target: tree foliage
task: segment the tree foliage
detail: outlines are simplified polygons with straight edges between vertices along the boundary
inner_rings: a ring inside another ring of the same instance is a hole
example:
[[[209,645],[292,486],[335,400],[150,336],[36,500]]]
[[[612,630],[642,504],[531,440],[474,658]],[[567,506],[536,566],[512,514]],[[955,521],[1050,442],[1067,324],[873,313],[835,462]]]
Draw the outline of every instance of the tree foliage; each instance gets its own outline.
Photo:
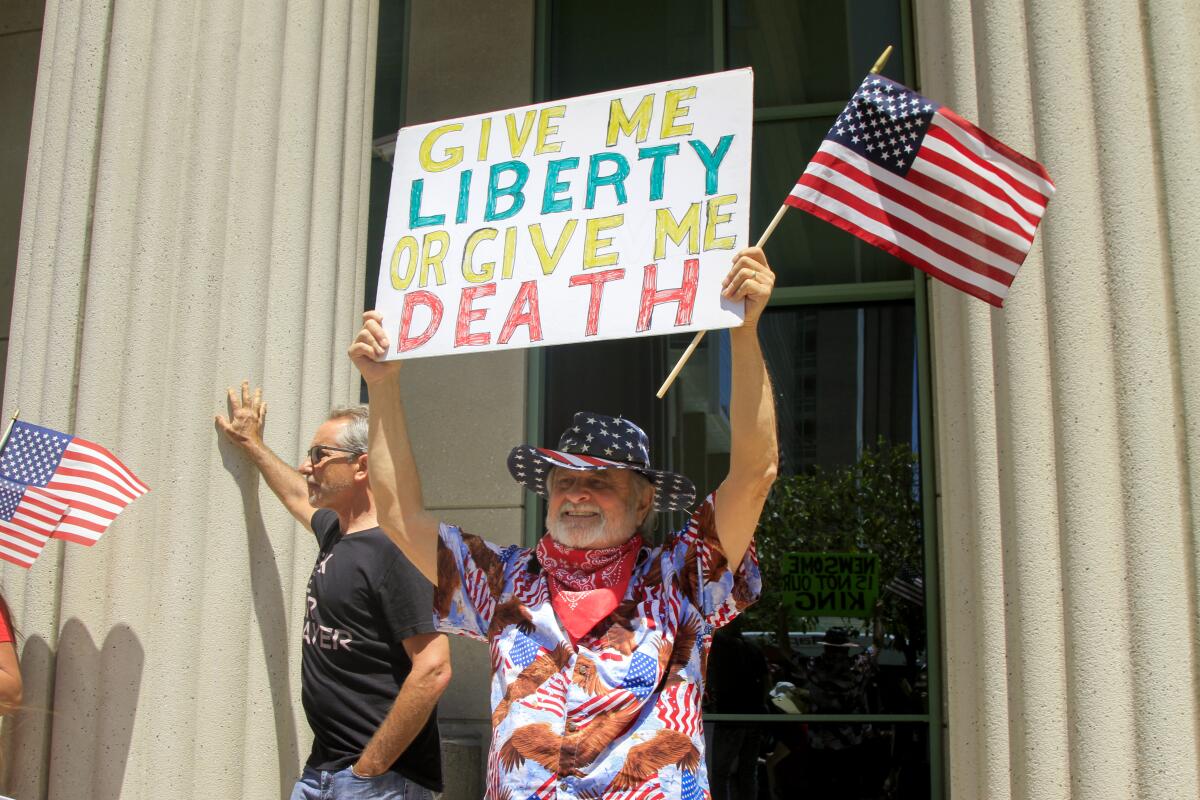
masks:
[[[881,615],[886,629],[922,649],[924,644],[924,616],[916,607],[881,589],[905,566],[920,572],[923,564],[921,511],[917,480],[917,457],[907,444],[890,444],[881,438],[873,447],[865,448],[858,462],[830,470],[815,469],[807,473],[779,477],[768,498],[756,535],[764,588],[763,598],[746,613],[746,628],[773,632],[778,645],[788,648],[788,630],[813,630],[816,620],[799,618],[782,603],[781,568],[785,553],[826,551],[871,553],[880,558],[880,604],[875,613]]]

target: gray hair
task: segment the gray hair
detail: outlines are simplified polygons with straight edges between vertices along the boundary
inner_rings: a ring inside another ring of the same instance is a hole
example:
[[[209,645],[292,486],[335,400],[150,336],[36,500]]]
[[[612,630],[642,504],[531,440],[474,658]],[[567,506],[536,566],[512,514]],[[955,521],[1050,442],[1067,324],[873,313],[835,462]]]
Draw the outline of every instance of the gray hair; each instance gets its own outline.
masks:
[[[336,442],[337,446],[365,454],[368,450],[368,422],[369,416],[368,407],[364,405],[353,405],[355,406],[338,407],[331,410],[327,416],[327,420],[334,420],[345,419],[346,423],[338,434]]]
[[[647,487],[651,488],[653,497],[657,499],[658,487],[640,472],[630,470],[633,485],[635,489],[630,502],[635,505],[642,491]],[[651,506],[637,528],[637,532],[645,539],[649,541],[654,531],[657,518],[653,501]]]

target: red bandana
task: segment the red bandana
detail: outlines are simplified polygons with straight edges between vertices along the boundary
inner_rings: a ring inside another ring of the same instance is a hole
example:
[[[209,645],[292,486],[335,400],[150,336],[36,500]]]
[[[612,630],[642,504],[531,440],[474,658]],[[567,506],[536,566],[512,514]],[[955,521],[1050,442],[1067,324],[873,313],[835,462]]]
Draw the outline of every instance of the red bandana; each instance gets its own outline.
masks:
[[[542,537],[537,546],[536,555],[546,574],[552,606],[575,644],[601,620],[607,617],[618,605],[624,595],[629,583],[637,554],[643,543],[641,536],[636,534],[620,546],[600,549],[578,549],[565,546],[555,541],[547,534]]]

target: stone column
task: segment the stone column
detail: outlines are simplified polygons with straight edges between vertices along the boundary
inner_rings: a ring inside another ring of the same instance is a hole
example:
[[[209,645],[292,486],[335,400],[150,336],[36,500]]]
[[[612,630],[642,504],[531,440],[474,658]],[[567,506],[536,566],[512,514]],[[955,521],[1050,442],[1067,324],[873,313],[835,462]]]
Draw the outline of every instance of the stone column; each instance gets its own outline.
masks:
[[[1200,178],[1190,164],[1200,143],[1200,98],[1193,86],[1200,60],[1188,37],[1200,29],[1200,11],[1193,2],[1089,3],[1085,0],[963,3],[942,0],[915,5],[922,89],[1047,166],[1059,189],[1003,312],[934,284],[932,302],[948,704],[950,796],[1027,800],[1186,797],[1198,796],[1197,600],[1200,416]]]
[[[114,451],[151,487],[92,548],[53,542],[29,572],[5,567],[3,584],[22,632],[27,709],[8,724],[7,793],[23,798],[285,798],[307,752],[310,737],[299,704],[299,627],[314,548],[236,451],[218,440],[212,417],[224,408],[224,389],[245,377],[264,387],[271,408],[266,439],[283,458],[296,462],[329,405],[357,399],[358,381],[344,355],[361,309],[377,5],[371,0],[290,3],[279,0],[51,0],[47,4],[25,193],[4,411],[100,442]]]

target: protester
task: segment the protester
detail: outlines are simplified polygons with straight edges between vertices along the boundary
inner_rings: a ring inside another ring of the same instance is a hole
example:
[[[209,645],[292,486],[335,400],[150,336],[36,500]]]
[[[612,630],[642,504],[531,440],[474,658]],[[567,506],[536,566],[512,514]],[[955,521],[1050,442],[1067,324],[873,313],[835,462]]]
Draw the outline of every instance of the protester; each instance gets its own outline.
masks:
[[[777,449],[772,391],[758,341],[757,324],[775,280],[760,249],[741,250],[723,284],[724,297],[745,302],[745,324],[731,331],[730,470],[720,488],[700,504],[685,527],[654,548],[642,539],[654,511],[684,510],[696,499],[693,484],[683,476],[650,467],[647,435],[629,420],[581,411],[553,451],[520,445],[509,454],[508,467],[515,480],[548,498],[546,532],[535,548],[501,547],[440,522],[425,509],[400,397],[399,361],[379,362],[390,346],[377,312],[370,312],[349,353],[368,383],[371,407],[371,477],[382,527],[436,586],[433,609],[440,628],[490,643],[492,656],[492,737],[488,763],[487,798],[636,796],[657,790],[669,797],[701,798],[707,789],[700,710],[704,665],[712,631],[735,617],[758,598],[761,588],[752,535],[776,471]]]
[[[6,600],[0,595],[0,715],[8,714],[20,707],[22,701],[23,685],[15,644],[15,634],[10,611]]]
[[[229,389],[230,418],[216,417],[218,428],[247,455],[287,510],[315,535],[319,551],[307,586],[302,653],[302,702],[315,739],[306,766],[292,793],[292,800],[324,800],[426,798],[443,788],[435,705],[451,677],[447,637],[436,632],[429,613],[433,588],[379,528],[368,472],[366,407],[335,409],[317,430],[298,472],[273,453],[261,439],[267,409],[258,389],[251,397],[247,381],[242,383],[240,398]]]

